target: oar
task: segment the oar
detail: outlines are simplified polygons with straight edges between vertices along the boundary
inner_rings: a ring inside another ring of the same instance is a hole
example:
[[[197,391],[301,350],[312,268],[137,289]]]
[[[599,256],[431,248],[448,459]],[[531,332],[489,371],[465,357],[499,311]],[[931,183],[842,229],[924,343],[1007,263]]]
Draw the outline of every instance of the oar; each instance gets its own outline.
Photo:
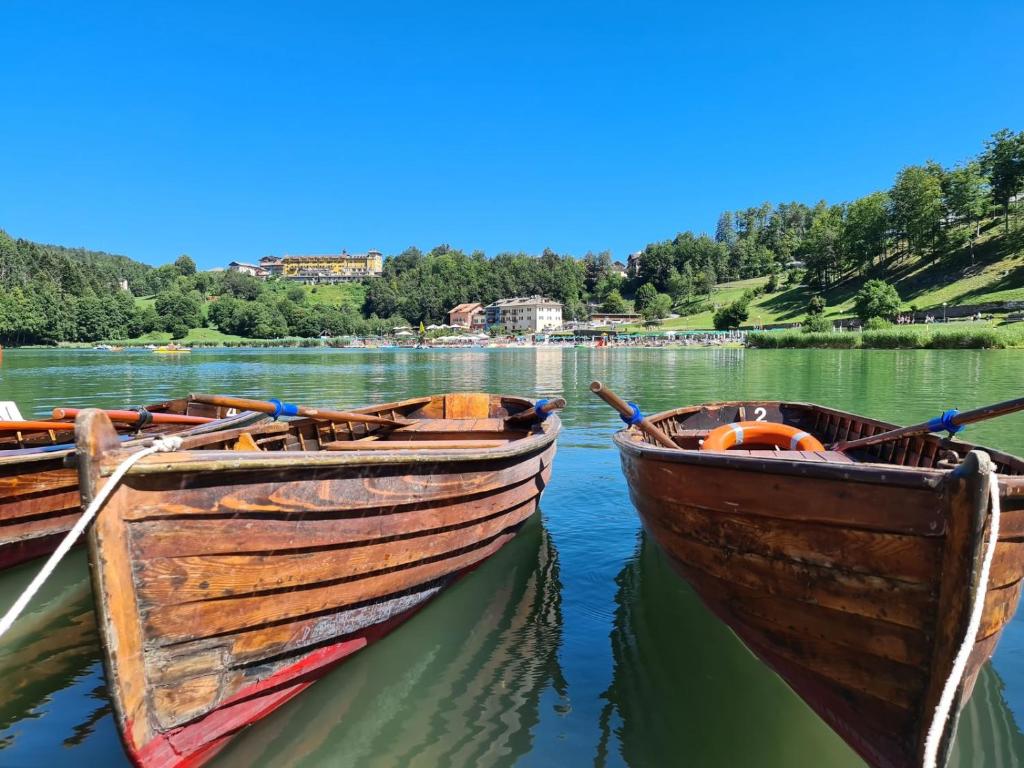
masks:
[[[625,401],[613,392],[604,387],[600,381],[594,381],[590,386],[591,391],[615,409],[628,424],[637,426],[664,447],[675,449],[680,449],[666,434],[652,423],[640,412],[638,407]]]
[[[542,420],[555,411],[564,408],[567,401],[563,398],[555,398],[538,400],[535,406],[521,412],[506,417],[505,422],[521,422],[530,421],[536,419]]]
[[[74,431],[74,422],[40,421],[23,421],[0,421],[0,431],[44,431],[48,430],[67,431]]]
[[[831,446],[831,450],[842,451],[874,445],[898,439],[946,430],[952,434],[965,425],[1024,410],[1024,398],[1015,399],[963,412],[953,410],[947,411],[939,417],[919,424],[896,429],[851,441],[840,442]]]
[[[132,424],[140,423],[171,424],[204,424],[217,420],[213,418],[156,412],[146,412],[148,417],[138,411],[130,410],[105,410],[103,411],[111,421]],[[51,416],[56,419],[65,418],[75,418],[82,410],[74,408],[54,408]]]
[[[264,401],[217,395],[191,394],[189,398],[196,402],[225,407],[266,413],[275,417],[283,415],[304,416],[334,422],[359,422],[392,427],[404,426],[405,422],[372,415],[322,409],[281,402],[280,400]]]

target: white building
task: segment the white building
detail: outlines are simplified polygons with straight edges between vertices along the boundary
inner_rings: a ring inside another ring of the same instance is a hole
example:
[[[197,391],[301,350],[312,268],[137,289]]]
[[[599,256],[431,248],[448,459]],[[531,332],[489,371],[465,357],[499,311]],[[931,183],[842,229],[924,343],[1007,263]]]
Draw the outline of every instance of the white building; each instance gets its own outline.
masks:
[[[511,332],[522,332],[533,333],[541,331],[559,329],[562,325],[562,304],[554,300],[539,296],[500,299],[485,308],[487,326],[501,325]]]

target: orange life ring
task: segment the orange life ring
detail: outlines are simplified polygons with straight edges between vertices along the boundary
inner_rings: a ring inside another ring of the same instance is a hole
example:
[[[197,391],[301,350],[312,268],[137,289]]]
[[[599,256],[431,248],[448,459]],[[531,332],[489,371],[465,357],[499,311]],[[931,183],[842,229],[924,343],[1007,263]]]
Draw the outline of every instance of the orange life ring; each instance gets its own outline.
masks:
[[[819,440],[807,432],[785,424],[757,421],[745,421],[721,426],[711,431],[699,448],[703,451],[724,451],[741,446],[773,446],[784,450],[825,451],[824,447]]]

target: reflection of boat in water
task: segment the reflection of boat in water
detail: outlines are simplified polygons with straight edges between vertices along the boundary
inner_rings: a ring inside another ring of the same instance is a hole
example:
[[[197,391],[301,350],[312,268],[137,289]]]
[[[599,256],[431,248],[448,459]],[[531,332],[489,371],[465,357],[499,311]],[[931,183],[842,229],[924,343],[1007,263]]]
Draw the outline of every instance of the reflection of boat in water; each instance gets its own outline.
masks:
[[[351,660],[294,701],[236,739],[217,759],[217,766],[336,766],[421,764],[426,765],[475,765],[510,764],[530,751],[542,694],[551,687],[560,696],[566,688],[557,656],[561,641],[561,598],[557,554],[537,515],[526,522],[517,537],[473,574],[450,589],[427,610],[410,620],[407,626]]]
[[[109,717],[111,710],[103,690],[98,636],[91,591],[85,567],[85,552],[76,552],[51,578],[38,599],[5,636],[0,653],[0,765],[39,765],[51,763],[50,756],[40,753],[40,744],[59,752],[87,741],[99,722]],[[5,605],[23,587],[22,579],[5,576],[0,599]],[[116,749],[116,736],[110,721],[106,740]],[[68,708],[71,698],[80,703],[77,708]],[[74,692],[74,696],[63,696],[64,691]]]
[[[799,765],[862,766],[855,754],[815,716],[777,676],[761,664],[724,625],[715,620],[688,586],[678,579],[653,541],[643,533],[638,551],[617,576],[616,609],[611,639],[613,660],[612,682],[604,695],[608,702],[602,721],[603,737],[596,765],[606,764],[605,756],[619,752],[626,764],[638,766],[666,765],[675,755],[684,763],[699,766],[795,766]]]
[[[686,764],[705,766],[863,766],[859,758],[772,671],[749,652],[735,635],[706,609],[692,589],[677,577],[660,548],[643,532],[637,553],[618,574],[614,626],[612,633],[613,677],[605,696],[607,703],[602,721],[602,741],[595,765],[619,762],[606,756],[617,753],[630,766],[666,765],[682,754]],[[983,666],[972,699],[963,710],[949,767],[1024,765],[1024,739],[1002,694],[1002,683],[991,664]]]
[[[1004,684],[991,663],[983,665],[977,680],[972,697],[961,713],[950,761],[951,768],[970,768],[974,766],[1024,766],[1024,736],[1003,696]]]
[[[175,344],[168,344],[168,345],[156,347],[153,351],[156,354],[187,354],[191,353],[191,349]]]

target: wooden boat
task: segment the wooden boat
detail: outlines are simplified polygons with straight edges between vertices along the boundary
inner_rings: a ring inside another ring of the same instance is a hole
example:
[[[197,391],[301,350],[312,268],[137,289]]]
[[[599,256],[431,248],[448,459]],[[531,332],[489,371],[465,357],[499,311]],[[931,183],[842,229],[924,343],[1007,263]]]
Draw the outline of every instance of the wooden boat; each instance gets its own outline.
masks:
[[[421,765],[508,765],[522,760],[530,752],[533,731],[541,720],[544,696],[565,696],[566,684],[559,660],[562,633],[561,592],[557,551],[537,514],[525,521],[519,533],[453,593],[410,621],[406,628],[379,646],[373,659],[355,657],[290,704],[239,736],[217,758],[216,765],[256,768],[288,768],[335,764],[342,753],[346,765],[403,765],[413,761]]]
[[[392,629],[453,580],[504,546],[534,511],[550,474],[560,423],[556,415],[540,421],[517,420],[534,406],[527,399],[462,393],[419,398],[356,411],[402,422],[397,427],[361,422],[330,422],[305,417],[256,427],[228,450],[190,449],[145,457],[131,468],[109,498],[90,533],[90,556],[110,691],[125,746],[134,763],[145,767],[199,765],[212,756],[240,729],[256,721],[307,687],[330,667]],[[83,496],[91,500],[109,474],[126,456],[102,414],[88,411],[77,422]]]
[[[712,429],[754,418],[808,432],[826,444],[880,434],[895,426],[817,405],[779,402],[731,402],[677,409],[648,417],[679,449],[665,447],[634,426],[614,435],[633,500],[644,524],[703,601],[870,764],[886,768],[920,765],[938,702],[962,643],[974,643],[948,719],[939,723],[938,765],[947,761],[959,711],[970,696],[978,674],[1017,608],[1024,571],[1024,460],[935,435],[922,435],[851,451],[699,450]],[[989,483],[995,474],[1002,518],[988,582],[979,584],[992,514]],[[966,639],[973,602],[984,585],[984,609],[978,634]]]
[[[0,570],[51,552],[81,513],[77,470],[68,464],[74,453],[74,423],[68,420],[62,429],[56,421],[53,429],[34,429],[0,432]],[[153,414],[170,414],[213,418],[217,421],[196,425],[173,425],[152,423],[132,433],[122,431],[122,437],[143,438],[161,434],[202,435],[225,429],[243,427],[265,418],[264,414],[246,413],[227,416],[227,409],[206,405],[183,398],[148,406],[144,409]]]

